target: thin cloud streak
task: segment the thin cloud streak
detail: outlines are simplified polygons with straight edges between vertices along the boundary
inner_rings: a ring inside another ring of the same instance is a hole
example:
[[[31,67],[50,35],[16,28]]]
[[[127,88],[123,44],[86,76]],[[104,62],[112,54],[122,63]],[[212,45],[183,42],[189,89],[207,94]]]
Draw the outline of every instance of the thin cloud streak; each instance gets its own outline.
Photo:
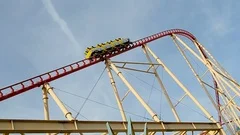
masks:
[[[76,48],[80,47],[79,43],[77,41],[69,28],[68,25],[65,20],[61,18],[55,9],[51,1],[52,0],[42,0],[43,3],[48,12],[52,17],[55,22],[59,25],[62,31],[66,34],[70,41],[74,44]]]

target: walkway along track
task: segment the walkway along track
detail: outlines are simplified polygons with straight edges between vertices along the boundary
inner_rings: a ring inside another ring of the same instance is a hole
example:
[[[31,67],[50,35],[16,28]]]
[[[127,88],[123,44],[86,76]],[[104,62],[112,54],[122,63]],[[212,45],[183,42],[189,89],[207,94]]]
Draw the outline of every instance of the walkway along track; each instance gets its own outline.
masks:
[[[37,76],[23,81],[6,87],[0,89],[0,101],[2,101],[9,98],[17,95],[32,89],[40,86],[47,82],[50,82],[57,79],[75,72],[93,65],[103,61],[103,59],[99,58],[93,58],[92,60],[88,59],[85,59],[71,64],[51,71]],[[152,41],[156,40],[165,36],[171,36],[172,34],[176,34],[184,36],[188,38],[192,41],[194,41],[197,39],[190,32],[180,29],[170,29],[172,30],[167,30],[138,40],[132,42],[126,46],[126,47],[119,50],[113,51],[115,52],[110,52],[104,55],[103,58],[110,58],[120,54],[141,46]]]

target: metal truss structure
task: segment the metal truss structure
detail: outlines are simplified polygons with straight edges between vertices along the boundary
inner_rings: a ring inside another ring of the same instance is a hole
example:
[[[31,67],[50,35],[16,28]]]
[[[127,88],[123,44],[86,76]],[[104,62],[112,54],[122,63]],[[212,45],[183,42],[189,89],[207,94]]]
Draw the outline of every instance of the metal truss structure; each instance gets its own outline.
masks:
[[[107,133],[112,135],[116,133],[120,133],[123,132],[133,134],[136,132],[144,132],[144,135],[153,132],[161,132],[161,133],[173,131],[191,131],[192,134],[195,131],[205,131],[217,133],[220,132],[220,128],[214,123],[201,123],[197,122],[193,123],[189,122],[147,122],[132,122],[129,118],[128,122],[118,121],[108,121],[110,122],[102,121],[81,121],[73,120],[75,121],[60,120],[62,121],[52,120],[47,121],[45,120],[1,120],[0,125],[0,129],[2,132],[9,133],[65,133],[82,133],[80,134],[87,133]]]
[[[101,57],[91,59],[85,59],[63,67],[0,89],[0,101],[10,98],[37,87],[42,86],[43,99],[45,120],[25,120],[3,119],[0,120],[0,133],[6,134],[13,133],[41,133],[54,134],[63,133],[67,134],[74,133],[78,133],[82,134],[87,133],[100,133],[114,135],[122,132],[133,135],[137,132],[143,132],[144,135],[151,134],[164,134],[167,132],[173,132],[173,134],[198,134],[205,135],[203,134],[213,135],[218,134],[222,135],[231,134],[237,134],[238,130],[240,127],[239,112],[240,108],[235,99],[240,96],[240,85],[231,76],[214,58],[200,42],[190,33],[184,30],[178,29],[174,29],[161,32],[130,43],[124,48],[110,52]],[[84,121],[75,119],[70,112],[56,95],[53,88],[48,84],[52,81],[93,65],[103,61],[105,62],[106,67],[122,119],[122,121]],[[187,65],[201,88],[205,93],[207,98],[211,101],[212,105],[217,112],[218,120],[214,119],[213,115],[205,108],[191,92],[189,89],[161,59],[153,51],[147,44],[155,40],[166,36],[170,36]],[[137,91],[120,70],[129,70],[154,75],[162,91],[176,121],[177,122],[167,122],[163,121]],[[122,102],[130,91],[146,110],[152,118],[153,122],[133,121],[127,119]],[[187,96],[203,114],[210,121],[204,122],[182,122],[181,118],[176,108],[181,101]],[[157,70],[160,67],[169,75],[184,94],[174,105],[170,95]],[[113,57],[121,54],[137,47],[141,47],[143,52],[146,56],[147,62],[135,62],[113,61],[110,59]],[[48,101],[49,95],[52,97],[62,111],[64,115],[68,120],[50,120]],[[123,99],[120,98],[113,74],[114,71],[119,78],[129,90]],[[197,71],[190,59],[189,54],[205,67],[203,74]],[[127,65],[144,65],[149,67],[145,70],[129,67]],[[181,39],[180,36],[184,36],[190,40],[195,49],[194,49]],[[208,75],[212,77],[211,82],[204,77]]]

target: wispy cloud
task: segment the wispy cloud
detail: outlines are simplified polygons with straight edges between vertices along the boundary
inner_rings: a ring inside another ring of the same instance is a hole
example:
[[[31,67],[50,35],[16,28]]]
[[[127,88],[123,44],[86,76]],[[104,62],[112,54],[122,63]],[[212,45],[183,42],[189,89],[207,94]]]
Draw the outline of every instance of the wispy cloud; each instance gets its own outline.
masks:
[[[68,26],[68,25],[65,20],[61,18],[55,9],[51,1],[52,0],[42,0],[43,3],[48,12],[52,17],[55,22],[59,25],[62,31],[66,34],[70,41],[74,44],[76,48],[80,47],[79,44],[72,33]]]

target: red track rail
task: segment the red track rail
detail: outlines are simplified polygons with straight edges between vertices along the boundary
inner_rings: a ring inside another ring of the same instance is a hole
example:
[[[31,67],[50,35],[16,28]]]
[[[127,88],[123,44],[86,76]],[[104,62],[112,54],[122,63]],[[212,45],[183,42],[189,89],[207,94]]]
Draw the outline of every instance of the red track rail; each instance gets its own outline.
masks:
[[[88,59],[85,59],[66,66],[59,68],[43,74],[37,76],[23,81],[6,87],[0,89],[0,101],[4,100],[22,93],[42,85],[46,82],[50,82],[57,79],[70,74],[72,73],[88,67],[102,61],[100,58],[94,58],[92,61]],[[178,34],[186,37],[193,41],[197,39],[190,33],[184,30],[180,29],[170,29],[172,30],[168,30],[146,37],[141,39],[133,42],[125,47],[125,48],[110,53],[105,55],[104,57],[106,58],[110,58],[125,52],[127,52],[127,51],[143,45],[152,41],[158,39],[162,37],[167,36],[174,34]]]

